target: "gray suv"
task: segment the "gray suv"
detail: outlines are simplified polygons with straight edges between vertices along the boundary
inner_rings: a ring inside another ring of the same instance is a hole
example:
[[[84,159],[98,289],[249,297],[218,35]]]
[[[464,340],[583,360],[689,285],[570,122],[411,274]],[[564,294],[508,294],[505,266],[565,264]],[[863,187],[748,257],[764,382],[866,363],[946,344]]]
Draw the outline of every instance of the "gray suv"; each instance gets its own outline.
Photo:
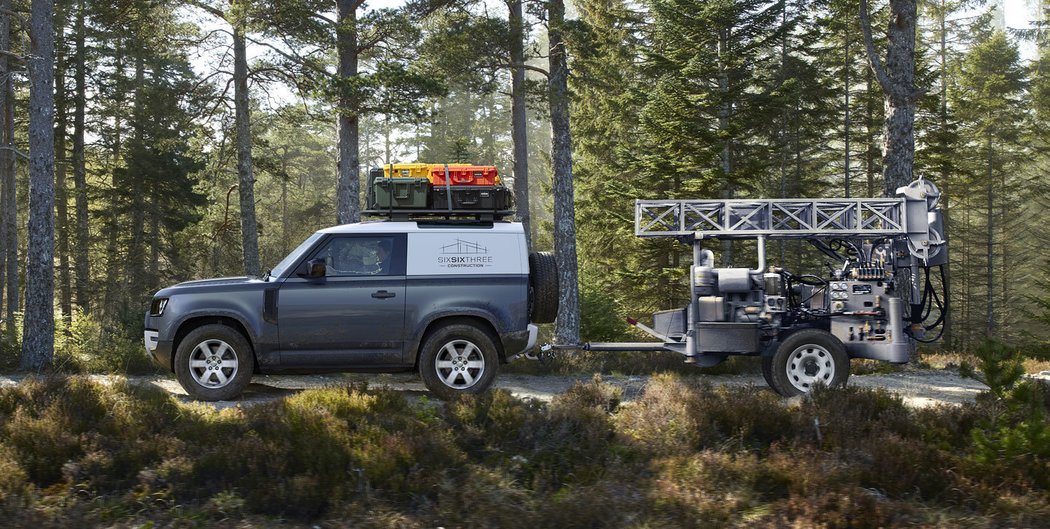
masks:
[[[417,370],[429,390],[442,398],[485,391],[492,383],[500,365],[535,346],[538,323],[552,322],[557,312],[558,286],[555,262],[549,253],[528,253],[522,224],[513,222],[379,221],[338,226],[315,232],[262,278],[236,277],[185,282],[156,292],[145,320],[145,346],[153,360],[173,372],[190,396],[203,400],[234,399],[245,389],[254,373],[278,373],[342,371],[391,372]]]

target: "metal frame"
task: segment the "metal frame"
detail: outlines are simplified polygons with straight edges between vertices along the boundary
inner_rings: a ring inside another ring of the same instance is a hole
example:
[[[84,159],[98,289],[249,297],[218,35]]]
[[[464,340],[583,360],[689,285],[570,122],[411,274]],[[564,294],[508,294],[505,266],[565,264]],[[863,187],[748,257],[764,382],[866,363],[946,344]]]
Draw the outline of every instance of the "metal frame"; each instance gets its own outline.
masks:
[[[752,239],[762,236],[772,239],[798,239],[828,237],[875,237],[898,236],[908,233],[905,198],[891,199],[840,199],[696,200],[637,200],[635,208],[635,234],[640,237],[669,237],[692,236],[699,238],[732,239]]]

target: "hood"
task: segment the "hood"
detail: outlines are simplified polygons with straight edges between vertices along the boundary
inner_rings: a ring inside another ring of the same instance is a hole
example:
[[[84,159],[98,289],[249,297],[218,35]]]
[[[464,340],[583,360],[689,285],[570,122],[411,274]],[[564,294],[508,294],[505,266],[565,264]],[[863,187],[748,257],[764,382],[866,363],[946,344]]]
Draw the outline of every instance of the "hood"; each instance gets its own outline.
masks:
[[[260,288],[267,284],[267,282],[257,278],[251,278],[244,276],[231,277],[188,281],[171,286],[161,290],[155,294],[155,297],[164,297],[176,294],[200,290],[218,291],[229,290],[240,290]]]

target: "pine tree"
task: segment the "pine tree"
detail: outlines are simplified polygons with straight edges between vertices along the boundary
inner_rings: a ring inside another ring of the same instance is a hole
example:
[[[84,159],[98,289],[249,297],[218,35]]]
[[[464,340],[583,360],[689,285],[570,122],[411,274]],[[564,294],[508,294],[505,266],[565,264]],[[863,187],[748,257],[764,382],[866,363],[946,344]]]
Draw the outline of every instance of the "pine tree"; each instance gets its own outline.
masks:
[[[554,244],[559,276],[559,309],[556,321],[555,339],[561,343],[578,343],[580,336],[580,320],[578,270],[576,244],[575,198],[572,165],[572,143],[569,112],[568,67],[568,44],[566,40],[565,7],[562,0],[549,0],[547,4],[550,75],[548,81],[549,93],[548,97],[552,134],[552,155],[554,215]]]
[[[1011,45],[1004,34],[984,28],[975,28],[978,35],[976,42],[960,65],[957,107],[971,155],[967,161],[972,167],[973,185],[983,189],[985,198],[983,227],[985,231],[985,305],[983,325],[986,337],[996,335],[1003,320],[998,313],[1005,310],[1011,296],[1010,276],[1015,270],[1007,265],[1013,258],[1014,243],[1026,230],[1026,223],[1019,221],[1019,182],[1014,176],[1021,151],[1020,144],[1023,116],[1024,75],[1016,48]]]
[[[54,49],[53,2],[49,0],[33,0],[31,7],[30,38],[32,44],[28,61],[30,84],[29,119],[30,166],[29,195],[30,211],[26,268],[26,304],[20,365],[22,369],[40,371],[51,364],[54,352],[54,240]]]

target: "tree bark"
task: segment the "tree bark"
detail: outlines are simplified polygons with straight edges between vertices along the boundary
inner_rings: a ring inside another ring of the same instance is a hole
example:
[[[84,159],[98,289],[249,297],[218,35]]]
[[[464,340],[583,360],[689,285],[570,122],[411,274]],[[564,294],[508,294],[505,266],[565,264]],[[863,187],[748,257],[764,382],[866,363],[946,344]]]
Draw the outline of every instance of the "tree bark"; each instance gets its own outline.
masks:
[[[6,336],[13,337],[16,331],[14,314],[19,308],[18,246],[16,186],[15,181],[16,174],[15,169],[16,158],[11,149],[14,143],[14,93],[10,74],[10,62],[6,54],[0,54],[0,90],[3,104],[0,109],[3,115],[2,124],[2,144],[9,149],[0,150],[0,186],[3,190],[0,205],[0,227],[8,242],[0,264],[5,269],[6,281]],[[0,0],[0,50],[7,52],[10,48],[11,27],[10,20],[11,0]]]
[[[55,197],[56,215],[55,220],[57,240],[58,276],[60,308],[63,318],[67,325],[71,322],[72,310],[72,293],[69,260],[67,173],[68,162],[67,153],[66,132],[68,127],[67,96],[65,89],[65,72],[66,62],[64,56],[65,22],[65,9],[60,5],[56,12],[55,106]]]
[[[31,7],[30,38],[31,51],[28,63],[30,85],[29,108],[29,138],[30,152],[29,175],[29,212],[26,272],[26,303],[20,368],[28,370],[39,371],[51,364],[54,347],[54,262],[54,45],[53,6],[50,0],[32,0]]]
[[[123,129],[124,123],[122,113],[124,106],[124,98],[123,91],[118,90],[115,94],[113,136],[110,182],[113,189],[117,189],[119,185],[117,174],[123,145]],[[106,268],[111,271],[116,270],[119,265],[118,246],[118,237],[120,216],[117,208],[110,208],[107,215],[108,221],[106,228]],[[107,317],[112,316],[115,298],[117,294],[116,290],[119,284],[118,278],[109,276],[105,282],[105,288],[103,302],[103,308]],[[118,35],[115,40],[113,49],[114,71],[114,76],[118,78],[124,74],[124,39]]]
[[[870,65],[884,93],[885,119],[883,142],[883,195],[889,197],[895,196],[896,189],[906,185],[912,180],[914,157],[914,124],[916,105],[920,92],[915,85],[915,42],[917,15],[916,0],[889,0],[890,11],[886,63],[884,70],[873,44],[866,0],[860,0],[861,24]]]
[[[241,23],[233,22],[234,59],[235,115],[236,127],[240,204],[243,260],[246,276],[260,276],[260,266],[257,223],[255,209],[252,149],[248,87],[248,73],[244,30]]]
[[[131,242],[126,260],[127,264],[127,272],[128,290],[125,294],[124,301],[140,296],[145,289],[144,227],[145,229],[146,212],[144,196],[145,192],[142,178],[132,176],[131,181],[132,192],[131,223]],[[134,57],[135,70],[134,93],[132,124],[133,135],[130,147],[132,154],[130,158],[134,159],[136,151],[144,149],[144,126],[147,119],[144,109],[146,95],[145,78],[145,62],[140,49]]]
[[[85,106],[86,92],[85,77],[86,73],[85,44],[85,7],[84,0],[79,0],[77,4],[77,16],[75,24],[75,68],[74,72],[75,94],[73,152],[73,170],[75,194],[76,241],[74,252],[76,301],[79,308],[86,313],[90,310],[90,299],[88,283],[90,275],[89,256],[90,239],[87,197],[85,152]]]
[[[946,135],[949,127],[948,118],[947,89],[948,78],[947,57],[947,7],[944,0],[940,0],[938,12],[938,22],[940,30],[939,48],[940,68],[940,90],[939,121],[941,141],[946,142]],[[947,310],[943,313],[943,343],[950,351],[954,344],[952,312],[950,308],[951,288],[951,262],[948,244],[942,249],[948,257],[944,266],[943,287],[946,298],[943,303]],[[950,200],[951,193],[950,181],[952,174],[946,158],[946,153],[942,152],[938,182],[942,190],[942,197],[941,202],[945,235],[952,232]]]
[[[851,198],[851,115],[850,100],[851,96],[850,91],[851,84],[850,75],[851,65],[850,46],[851,40],[847,33],[844,54],[844,151],[844,188],[846,198]]]
[[[719,88],[723,98],[719,111],[718,129],[725,136],[721,156],[722,169],[724,181],[723,198],[732,199],[734,193],[731,177],[733,172],[732,145],[732,139],[728,133],[729,123],[729,118],[732,106],[729,96],[729,81],[723,57],[729,50],[729,29],[720,29],[717,48],[719,75]],[[731,266],[733,261],[733,248],[731,240],[724,240],[722,254],[723,266]]]
[[[13,154],[5,149],[0,149],[0,213],[0,268],[0,319],[3,319],[7,276],[7,268],[6,263],[9,239],[7,221],[8,212],[14,209],[9,207],[7,199],[8,189],[8,167],[7,160]],[[8,57],[5,52],[9,51],[9,25],[10,15],[6,13],[10,10],[9,0],[0,0],[0,147],[5,147],[9,144],[6,134],[6,127],[4,123],[7,93],[6,89],[8,77]]]
[[[514,178],[513,188],[518,219],[523,225],[528,245],[531,249],[531,217],[529,196],[527,117],[525,83],[524,26],[522,0],[510,0],[508,4],[510,32],[509,51],[511,67],[512,95],[512,135],[514,166],[513,172]]]
[[[570,344],[579,342],[580,325],[573,182],[569,106],[567,53],[564,38],[564,0],[550,0],[548,4],[549,31],[549,102],[552,132],[553,195],[554,203],[554,243],[560,283],[560,303],[555,332],[557,342]]]
[[[338,121],[339,151],[337,199],[337,221],[341,224],[357,222],[360,217],[359,148],[359,119],[355,96],[346,93],[347,87],[343,84],[339,98]],[[358,74],[358,34],[356,12],[362,0],[337,0],[337,29],[338,77],[341,82],[346,84]]]
[[[986,194],[987,204],[987,238],[986,243],[987,247],[986,258],[987,262],[986,275],[987,287],[986,310],[986,337],[993,338],[995,331],[994,306],[994,260],[995,256],[994,245],[994,174],[994,155],[992,135],[989,131],[986,136],[987,174]]]

